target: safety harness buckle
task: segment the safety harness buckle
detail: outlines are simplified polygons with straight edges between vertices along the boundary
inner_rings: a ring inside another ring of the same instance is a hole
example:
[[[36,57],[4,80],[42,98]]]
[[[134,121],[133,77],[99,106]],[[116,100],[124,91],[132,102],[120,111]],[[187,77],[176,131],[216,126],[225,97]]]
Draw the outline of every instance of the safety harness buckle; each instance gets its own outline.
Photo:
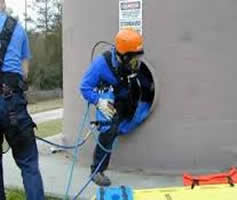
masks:
[[[5,99],[10,98],[11,98],[13,94],[13,90],[7,85],[4,83],[1,85],[1,94]]]

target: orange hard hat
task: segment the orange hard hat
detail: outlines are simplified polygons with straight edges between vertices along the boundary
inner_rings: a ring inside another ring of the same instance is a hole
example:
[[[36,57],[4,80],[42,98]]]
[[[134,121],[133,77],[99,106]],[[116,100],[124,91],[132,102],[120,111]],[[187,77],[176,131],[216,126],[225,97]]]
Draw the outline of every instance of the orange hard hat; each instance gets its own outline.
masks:
[[[115,37],[115,47],[118,53],[119,53],[122,55],[126,54],[127,53],[138,53],[143,52],[143,38],[136,30],[129,28],[125,29],[123,29],[119,31]]]

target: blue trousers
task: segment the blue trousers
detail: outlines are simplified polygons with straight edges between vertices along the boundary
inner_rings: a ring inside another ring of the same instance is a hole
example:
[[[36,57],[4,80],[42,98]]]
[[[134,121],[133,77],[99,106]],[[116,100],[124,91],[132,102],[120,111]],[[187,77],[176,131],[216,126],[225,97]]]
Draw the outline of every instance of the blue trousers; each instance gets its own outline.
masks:
[[[0,200],[5,200],[4,183],[3,178],[2,155],[2,151],[3,133],[8,143],[11,147],[13,156],[15,161],[17,165],[20,169],[27,198],[27,200],[44,200],[44,194],[42,180],[39,169],[38,160],[38,152],[35,139],[34,129],[35,125],[32,119],[27,110],[27,100],[24,94],[21,78],[19,78],[16,74],[12,73],[5,73],[0,78],[2,78],[0,81],[0,120]]]
[[[106,154],[106,158],[105,159],[98,170],[97,173],[104,172],[108,167],[110,162],[111,154],[111,153],[106,152],[97,144],[94,150],[93,159],[93,161],[91,165],[91,174],[94,173],[94,172],[101,161]],[[111,129],[105,133],[101,133],[98,139],[99,139],[99,141],[103,147],[109,150],[112,149],[112,146],[117,136],[117,134],[116,130],[113,130]]]
[[[25,150],[21,152],[12,150],[12,154],[17,165],[20,168],[24,186],[27,198],[27,200],[45,200],[44,196],[43,185],[41,176],[38,165],[38,151],[35,140],[31,145],[28,146]],[[0,200],[5,200],[4,184],[3,177],[2,158],[2,154],[0,154]]]

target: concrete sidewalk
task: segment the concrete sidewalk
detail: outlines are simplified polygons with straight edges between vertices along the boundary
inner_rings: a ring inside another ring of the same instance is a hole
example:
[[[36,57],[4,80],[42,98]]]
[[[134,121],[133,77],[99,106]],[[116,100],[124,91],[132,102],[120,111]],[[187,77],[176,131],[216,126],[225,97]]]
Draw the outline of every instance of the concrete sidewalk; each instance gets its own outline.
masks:
[[[52,120],[57,119],[63,118],[63,109],[61,108],[59,109],[57,109],[49,111],[33,114],[31,116],[34,121],[34,122],[38,123],[42,123],[43,122]]]
[[[72,163],[72,157],[70,153],[64,152],[59,152],[52,155],[51,146],[37,140],[40,157],[40,168],[42,175],[44,184],[45,192],[51,194],[58,196],[63,198],[66,190],[66,186],[68,181],[68,178]],[[120,172],[108,170],[106,173],[111,179],[114,186],[123,185],[128,185],[135,189],[150,188],[164,187],[171,186],[178,186],[182,184],[182,180],[181,177],[171,176],[157,176],[153,174],[146,173],[135,171],[130,170],[129,172]],[[3,156],[4,170],[5,185],[8,187],[16,187],[23,188],[21,176],[20,171],[17,167],[13,159],[10,151]],[[80,163],[80,157],[79,162],[75,165],[70,193],[71,198],[80,191],[80,190],[88,180],[88,177],[90,173],[89,167],[82,166],[78,163]],[[36,123],[40,123],[46,121],[63,117],[63,109],[57,109],[57,110],[40,113],[32,115],[32,116]],[[91,183],[80,197],[80,200],[86,199],[89,200],[95,195],[97,187],[95,184]],[[61,134],[54,136],[47,139],[53,142],[61,144]]]
[[[40,167],[44,183],[45,192],[63,198],[65,191],[72,162],[70,154],[65,152],[60,152],[52,154],[50,150],[50,146],[38,141],[38,145],[40,154]],[[182,184],[182,180],[181,177],[171,176],[154,176],[154,175],[135,171],[125,172],[119,172],[107,170],[109,171],[106,174],[110,177],[112,181],[114,186],[123,185],[128,185],[132,187],[137,189],[148,188],[152,188],[172,186],[178,186]],[[7,187],[18,187],[23,188],[20,172],[15,163],[11,155],[11,150],[4,157],[4,172],[5,183]],[[70,192],[70,196],[72,197],[79,192],[83,185],[87,182],[88,178],[90,172],[88,167],[81,166],[77,163],[74,169],[72,184]],[[97,187],[94,183],[91,183],[84,192],[79,199],[91,199],[93,195],[95,195]],[[59,143],[61,142],[61,134],[47,139]]]

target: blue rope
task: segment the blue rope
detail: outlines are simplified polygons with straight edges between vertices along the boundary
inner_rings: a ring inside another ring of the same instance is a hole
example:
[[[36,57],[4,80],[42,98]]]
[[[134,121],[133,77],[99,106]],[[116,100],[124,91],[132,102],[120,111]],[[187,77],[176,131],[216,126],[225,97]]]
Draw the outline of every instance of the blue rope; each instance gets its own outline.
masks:
[[[87,139],[87,138],[84,139],[78,143],[74,145],[69,146],[61,145],[51,142],[40,137],[36,136],[34,137],[37,138],[37,139],[42,141],[48,144],[59,148],[66,149],[72,149],[77,148],[81,146],[86,143]]]
[[[114,148],[115,148],[116,144],[117,144],[118,138],[115,139],[111,149],[108,149],[101,144],[99,140],[99,135],[104,133],[100,133],[95,129],[93,130],[91,130],[95,139],[96,143],[97,144],[98,144],[101,149],[107,153],[112,153]]]
[[[115,145],[115,141],[118,141],[116,140],[115,140],[112,146],[113,146],[112,149],[107,149],[100,143],[98,138],[101,133],[99,133],[98,132],[96,129],[91,129],[92,133],[94,133],[93,135],[95,136],[96,142],[100,147],[102,150],[106,152],[106,153],[98,165],[95,170],[91,175],[89,179],[86,183],[80,190],[73,198],[73,200],[76,200],[84,191],[90,183],[94,177],[98,172],[101,166],[108,155],[110,153],[113,151]],[[98,134],[96,134],[97,132]]]
[[[74,196],[72,200],[76,200],[84,191],[92,180],[97,173],[99,169],[108,155],[109,154],[105,154],[104,156],[95,170],[92,174],[89,179],[79,192]]]
[[[69,191],[71,186],[72,180],[73,171],[75,166],[75,164],[77,160],[78,151],[78,147],[77,145],[74,149],[73,154],[73,159],[69,175],[68,182],[66,188],[66,190],[64,200],[67,200],[69,195]],[[89,115],[89,104],[88,104],[85,114],[83,115],[83,119],[79,129],[77,141],[77,144],[79,144],[81,139],[80,137],[81,135],[87,120]]]
[[[69,191],[71,186],[72,180],[73,171],[77,160],[78,152],[78,148],[84,144],[85,144],[86,140],[80,141],[80,136],[84,128],[85,124],[87,124],[90,120],[90,115],[89,104],[83,118],[82,123],[79,130],[78,137],[76,145],[72,145],[74,146],[73,159],[71,167],[65,194],[64,200],[67,200],[69,197]],[[115,140],[113,144],[111,149],[108,149],[103,146],[100,142],[99,139],[99,135],[104,133],[99,133],[96,128],[92,129],[91,127],[90,131],[92,132],[96,142],[102,150],[106,152],[105,156],[102,159],[95,170],[91,175],[89,179],[86,183],[80,190],[73,198],[73,200],[76,200],[84,191],[97,173],[104,161],[108,155],[108,154],[112,152],[117,142],[117,137]]]

